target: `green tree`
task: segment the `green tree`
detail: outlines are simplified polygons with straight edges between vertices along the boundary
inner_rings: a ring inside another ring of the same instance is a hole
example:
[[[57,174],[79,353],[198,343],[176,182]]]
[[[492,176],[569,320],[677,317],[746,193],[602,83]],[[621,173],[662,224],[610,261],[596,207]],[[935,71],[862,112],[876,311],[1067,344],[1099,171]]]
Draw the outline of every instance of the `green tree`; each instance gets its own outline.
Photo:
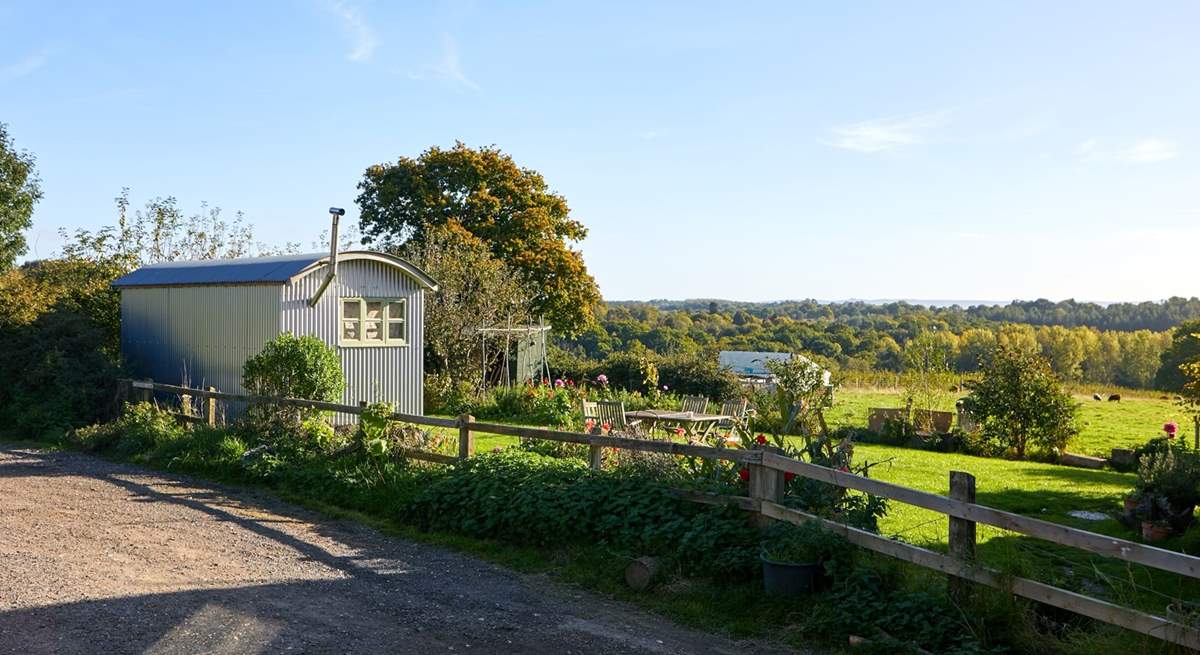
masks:
[[[445,374],[452,383],[479,379],[480,371],[491,368],[502,354],[503,337],[491,337],[500,341],[485,349],[479,329],[526,325],[531,319],[528,299],[531,294],[515,273],[503,262],[496,258],[482,241],[455,224],[431,229],[423,241],[410,243],[403,251],[404,256],[430,274],[439,283],[436,295],[426,304],[425,327],[426,358],[432,372]]]
[[[1170,346],[1161,354],[1160,365],[1154,380],[1155,386],[1160,389],[1176,391],[1181,390],[1187,379],[1180,367],[1192,361],[1200,360],[1200,319],[1182,323],[1175,328]]]
[[[485,242],[496,256],[519,273],[535,292],[533,309],[563,333],[576,333],[593,319],[594,308],[601,301],[597,284],[587,271],[581,253],[570,246],[586,237],[587,231],[581,223],[570,218],[567,202],[562,196],[551,192],[540,173],[518,166],[512,158],[494,147],[472,149],[460,142],[450,149],[432,147],[416,158],[401,157],[397,162],[368,167],[358,187],[363,242],[395,251],[412,242],[423,243],[435,228],[455,224]]]
[[[965,400],[966,407],[980,423],[987,438],[1014,451],[1018,458],[1024,458],[1030,445],[1051,451],[1064,449],[1070,439],[1078,433],[1076,421],[1078,406],[1064,390],[1046,359],[1021,348],[1000,346],[983,366],[981,379],[967,382],[970,395]]]
[[[925,332],[908,342],[904,349],[904,376],[906,392],[916,410],[921,410],[914,419],[914,428],[924,431],[933,431],[932,412],[944,409],[950,398],[949,388],[952,379],[951,364],[955,357],[956,340],[947,338],[955,336],[944,332]]]
[[[27,243],[24,233],[32,223],[33,208],[42,197],[39,181],[36,173],[34,156],[26,151],[18,151],[10,138],[5,124],[0,123],[0,271],[10,269],[18,257],[27,252]]]

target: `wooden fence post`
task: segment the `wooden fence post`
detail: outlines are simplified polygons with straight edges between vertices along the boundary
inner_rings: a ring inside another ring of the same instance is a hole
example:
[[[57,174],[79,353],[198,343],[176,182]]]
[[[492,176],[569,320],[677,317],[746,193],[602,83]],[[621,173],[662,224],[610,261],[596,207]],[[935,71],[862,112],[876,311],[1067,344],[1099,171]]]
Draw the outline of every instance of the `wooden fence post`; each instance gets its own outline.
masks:
[[[784,472],[759,464],[748,464],[749,478],[749,494],[751,498],[761,501],[768,501],[781,504],[785,493],[785,487]],[[752,521],[757,527],[764,528],[771,524],[773,519],[755,512],[752,516]]]
[[[216,414],[216,399],[210,395],[206,400],[206,422],[209,427],[216,427],[217,423]],[[212,392],[216,392],[216,388],[213,386],[208,386],[207,391]]]
[[[950,516],[948,544],[950,556],[956,559],[972,562],[976,559],[976,522]],[[974,476],[965,472],[951,471],[949,479],[949,497],[955,500],[974,503],[976,494],[976,481]],[[948,591],[953,602],[962,606],[969,599],[971,591],[971,582],[951,575],[948,580]]]
[[[603,461],[603,447],[596,445],[589,445],[589,464],[591,469],[596,470],[601,470]]]
[[[191,394],[180,394],[180,402],[182,413],[183,415],[188,417],[192,416]]]
[[[153,387],[147,387],[141,389],[141,401],[147,403],[152,402],[153,398]],[[143,381],[148,384],[152,385],[154,381],[150,378],[145,378]]]
[[[458,456],[460,460],[470,458],[474,452],[474,434],[470,428],[471,424],[474,420],[474,417],[468,414],[463,414],[458,417],[459,429],[459,449]]]

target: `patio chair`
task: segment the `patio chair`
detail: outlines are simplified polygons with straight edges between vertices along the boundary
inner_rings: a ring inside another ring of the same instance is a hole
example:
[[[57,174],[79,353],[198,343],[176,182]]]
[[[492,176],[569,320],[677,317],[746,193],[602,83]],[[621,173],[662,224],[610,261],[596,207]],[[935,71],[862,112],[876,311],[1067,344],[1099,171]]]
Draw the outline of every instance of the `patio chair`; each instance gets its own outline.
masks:
[[[698,414],[704,414],[707,410],[709,399],[699,396],[684,396],[682,400],[682,404],[681,408],[683,412],[690,412]]]
[[[748,402],[746,398],[733,400],[728,400],[723,403],[720,414],[732,417],[728,419],[722,419],[717,425],[718,429],[727,429],[732,428],[735,422],[743,420],[747,414]]]
[[[581,400],[581,413],[584,421],[591,419],[599,422],[599,411],[597,402],[585,400]]]
[[[623,402],[602,401],[596,402],[598,413],[598,422],[602,424],[608,424],[611,433],[631,433],[641,421],[627,421],[625,415],[625,410]]]

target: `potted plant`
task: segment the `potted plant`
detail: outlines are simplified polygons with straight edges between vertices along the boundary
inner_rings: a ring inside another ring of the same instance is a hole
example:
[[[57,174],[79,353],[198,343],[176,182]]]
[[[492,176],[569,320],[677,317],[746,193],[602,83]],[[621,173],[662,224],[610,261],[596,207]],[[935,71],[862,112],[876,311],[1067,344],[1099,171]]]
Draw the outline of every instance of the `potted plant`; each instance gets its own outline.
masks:
[[[1138,472],[1137,491],[1146,520],[1154,522],[1161,521],[1170,529],[1181,533],[1190,527],[1194,520],[1195,507],[1200,501],[1200,459],[1195,452],[1182,446],[1172,444],[1162,451],[1147,455],[1141,459]]]
[[[764,589],[767,593],[785,595],[798,595],[810,593],[824,587],[839,565],[845,562],[852,550],[844,540],[821,527],[819,523],[813,521],[799,526],[783,523],[774,524],[766,531],[761,554],[763,566]]]
[[[1173,532],[1171,526],[1164,521],[1160,520],[1145,520],[1141,525],[1143,538],[1148,542],[1153,543],[1160,542],[1170,537]]]

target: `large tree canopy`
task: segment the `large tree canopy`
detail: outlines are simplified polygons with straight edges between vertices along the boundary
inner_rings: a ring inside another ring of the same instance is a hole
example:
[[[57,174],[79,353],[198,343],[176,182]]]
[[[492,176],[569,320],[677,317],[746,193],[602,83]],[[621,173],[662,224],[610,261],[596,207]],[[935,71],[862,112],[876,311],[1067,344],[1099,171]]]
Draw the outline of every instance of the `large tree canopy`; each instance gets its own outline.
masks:
[[[17,151],[8,134],[6,125],[0,122],[0,271],[11,268],[17,257],[24,254],[28,247],[23,232],[30,227],[34,206],[42,197],[32,155],[23,151]]]
[[[575,332],[591,321],[600,296],[594,279],[588,274],[581,253],[570,246],[587,236],[583,224],[571,219],[565,198],[550,191],[543,177],[535,171],[521,167],[494,146],[472,149],[460,142],[450,149],[432,147],[415,159],[403,157],[393,164],[378,164],[367,169],[359,187],[363,242],[395,251],[413,243],[424,243],[433,229],[454,223],[487,244],[493,254],[519,273],[535,291],[534,310],[562,332]]]

